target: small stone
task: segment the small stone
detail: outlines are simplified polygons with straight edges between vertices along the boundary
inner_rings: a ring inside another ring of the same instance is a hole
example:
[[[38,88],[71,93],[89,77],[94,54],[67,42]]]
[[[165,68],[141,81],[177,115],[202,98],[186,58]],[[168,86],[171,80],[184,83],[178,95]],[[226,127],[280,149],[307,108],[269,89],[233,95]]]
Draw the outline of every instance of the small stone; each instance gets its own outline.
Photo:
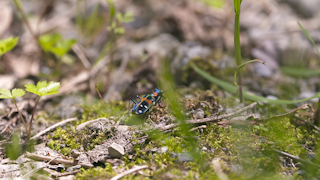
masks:
[[[279,99],[277,97],[272,95],[269,95],[265,97],[268,99],[277,100]]]
[[[241,174],[243,170],[243,169],[242,165],[238,164],[234,164],[236,165],[231,165],[230,168],[231,173],[232,172],[236,172],[237,174]]]
[[[81,165],[74,165],[76,166],[72,166],[67,169],[66,172],[71,172],[77,169],[80,169],[81,167]]]
[[[187,162],[194,161],[193,157],[192,157],[191,153],[179,153],[178,156],[178,160],[182,162]]]
[[[113,158],[121,158],[125,153],[124,154],[124,150],[123,146],[120,145],[116,143],[112,143],[110,147],[108,147],[109,155]]]
[[[205,114],[205,113],[202,109],[198,109],[196,110],[195,110],[194,114],[196,119],[200,119],[204,118]]]
[[[71,152],[71,156],[74,158],[80,157],[78,156],[81,154],[78,150],[74,149],[72,149]]]
[[[160,152],[160,153],[164,153],[167,152],[168,148],[167,146],[163,146],[165,147],[161,147]]]
[[[299,175],[302,175],[306,173],[304,170],[299,170],[295,172]]]

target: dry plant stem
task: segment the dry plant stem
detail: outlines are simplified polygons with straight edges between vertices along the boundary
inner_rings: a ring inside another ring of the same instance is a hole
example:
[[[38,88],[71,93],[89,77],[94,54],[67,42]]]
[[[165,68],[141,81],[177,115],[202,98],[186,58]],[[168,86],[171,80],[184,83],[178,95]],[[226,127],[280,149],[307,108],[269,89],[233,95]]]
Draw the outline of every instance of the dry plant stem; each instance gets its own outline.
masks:
[[[318,126],[320,125],[320,97],[317,104],[317,107],[314,114],[313,118],[314,122],[315,125]]]
[[[20,13],[23,20],[27,27],[27,28],[29,31],[32,37],[34,38],[35,42],[38,42],[37,37],[37,36],[34,32],[30,25],[29,21],[28,21],[24,12],[22,8],[19,4],[18,0],[13,0],[15,5],[16,5],[17,8]]]
[[[73,45],[72,48],[72,49],[76,54],[82,63],[83,65],[87,70],[91,68],[91,65],[85,54],[82,50],[80,45],[77,43]]]
[[[97,90],[97,86],[95,87],[97,94],[98,92],[98,94],[100,98],[106,107],[106,102],[105,101],[102,97],[98,89]]]
[[[75,121],[78,119],[76,118],[71,118],[64,120],[51,126],[40,132],[31,138],[29,139],[37,139],[44,134],[45,134],[50,131],[51,131],[56,128],[60,126],[62,126],[70,122]]]
[[[28,176],[33,173],[39,170],[48,166],[54,159],[59,158],[57,157],[52,157],[50,161],[49,162],[45,164],[45,166],[37,168],[31,171],[24,175],[22,179],[27,179]]]
[[[219,116],[206,118],[191,120],[187,120],[186,122],[190,124],[198,124],[210,122],[216,121],[220,120],[224,118],[230,117],[245,111],[254,107],[257,105],[257,102],[255,102],[243,108],[237,110],[233,112],[228,114],[224,114]],[[173,128],[178,126],[178,124],[170,124],[165,126],[161,128],[160,129],[160,130],[165,131]]]
[[[296,119],[304,122],[312,127],[318,131],[320,131],[320,128],[317,126],[306,120],[299,117],[294,116],[295,119],[296,117]]]
[[[51,161],[54,163],[59,163],[69,165],[80,165],[85,168],[92,168],[93,166],[92,164],[80,163],[69,160],[61,159],[55,159]],[[33,159],[40,160],[49,161],[53,158],[48,156],[39,155],[32,153],[27,152],[25,155],[27,157]]]
[[[115,176],[110,179],[111,180],[117,180],[125,176],[140,170],[144,169],[148,169],[150,167],[146,165],[142,165],[144,166],[137,166],[129,170]]]
[[[29,124],[28,135],[28,139],[32,138],[31,137],[31,133],[32,123],[35,111],[38,103],[41,97],[42,96],[39,96],[34,107],[31,118]]]
[[[290,158],[299,162],[307,164],[314,166],[318,168],[320,168],[320,165],[318,164],[316,164],[312,162],[305,160],[293,155],[285,152],[274,149],[273,151],[274,151],[282,155]]]
[[[46,4],[44,9],[43,9],[39,18],[37,22],[36,29],[36,31],[37,29],[39,33],[39,26],[43,19],[47,11],[49,10],[50,6],[52,6],[54,1],[55,0],[48,0]]]
[[[44,170],[51,174],[51,177],[56,178],[70,175],[74,175],[81,172],[81,170],[77,170],[70,172],[61,173],[50,169],[49,168],[45,168],[42,170]]]
[[[25,127],[27,133],[29,133],[27,124],[26,123],[26,122],[23,117],[19,110],[19,108],[18,108],[14,99],[13,97],[12,100],[15,106],[16,107],[21,120],[23,123]],[[29,134],[28,135],[29,137]]]

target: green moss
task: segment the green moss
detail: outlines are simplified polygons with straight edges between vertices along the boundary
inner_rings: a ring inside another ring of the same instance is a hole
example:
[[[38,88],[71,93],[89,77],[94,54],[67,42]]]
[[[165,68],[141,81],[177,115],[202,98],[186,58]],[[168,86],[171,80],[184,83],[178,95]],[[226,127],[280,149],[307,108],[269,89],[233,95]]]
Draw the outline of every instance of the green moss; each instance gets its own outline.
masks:
[[[109,179],[116,175],[112,168],[112,165],[108,163],[106,163],[104,168],[99,167],[88,169],[82,169],[82,172],[77,174],[75,177],[76,180],[89,180],[96,179],[94,180],[103,179]]]
[[[304,131],[299,128],[295,127],[290,121],[291,120],[287,117],[284,117],[280,118],[274,118],[270,120],[264,125],[260,125],[258,129],[256,126],[253,126],[253,132],[254,132],[259,136],[263,136],[266,140],[265,142],[261,144],[262,149],[263,148],[275,148],[282,151],[295,155],[301,155],[306,153],[306,149],[301,145],[305,142],[301,141],[306,138],[309,139],[308,136],[310,135],[304,134],[307,132],[302,132]]]
[[[48,137],[53,139],[46,144],[50,147],[50,148],[62,153],[64,155],[69,155],[72,149],[79,149],[81,145],[81,141],[76,137],[75,136],[75,128],[68,127],[65,130],[60,127],[58,127],[53,133],[53,135],[48,135],[50,136]]]

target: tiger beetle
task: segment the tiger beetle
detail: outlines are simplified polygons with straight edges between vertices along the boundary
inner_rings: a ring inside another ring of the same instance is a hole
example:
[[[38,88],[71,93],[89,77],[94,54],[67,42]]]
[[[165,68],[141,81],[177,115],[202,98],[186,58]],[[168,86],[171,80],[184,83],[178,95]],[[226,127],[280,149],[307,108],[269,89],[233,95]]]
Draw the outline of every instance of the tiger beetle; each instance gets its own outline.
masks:
[[[161,93],[164,92],[156,88],[152,94],[148,94],[141,98],[141,97],[137,95],[137,98],[141,99],[138,101],[137,102],[130,97],[130,98],[133,102],[135,104],[132,110],[132,113],[137,115],[142,114],[146,112],[161,101]]]

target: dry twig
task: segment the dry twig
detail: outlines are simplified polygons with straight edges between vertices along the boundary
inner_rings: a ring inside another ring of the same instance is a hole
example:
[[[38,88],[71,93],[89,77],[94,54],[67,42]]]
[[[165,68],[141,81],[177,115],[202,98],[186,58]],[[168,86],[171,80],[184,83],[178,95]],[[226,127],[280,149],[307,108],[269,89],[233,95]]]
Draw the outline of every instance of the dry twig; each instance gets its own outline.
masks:
[[[91,67],[91,65],[85,54],[82,50],[82,48],[80,44],[77,43],[73,45],[72,48],[72,49],[78,57],[86,69],[90,69]]]
[[[71,118],[64,120],[51,126],[40,132],[31,138],[29,139],[36,139],[38,138],[44,134],[50,131],[51,131],[56,128],[60,126],[62,126],[70,122],[75,121],[78,119],[76,118]]]
[[[54,163],[59,163],[69,165],[80,165],[85,168],[92,168],[93,166],[92,164],[80,163],[69,160],[61,159],[55,159],[51,161]],[[40,160],[49,161],[53,158],[48,156],[39,155],[32,153],[27,152],[25,155],[27,157],[33,159]]]
[[[243,112],[256,106],[257,104],[257,102],[255,102],[243,108],[237,110],[231,113],[220,115],[221,116],[211,117],[205,118],[193,120],[187,120],[186,122],[190,124],[198,124],[210,122],[214,122],[220,120],[224,118],[230,117]],[[161,128],[160,130],[165,131],[173,128],[178,126],[178,124],[170,124]]]
[[[66,172],[62,173],[52,170],[48,168],[44,168],[44,170],[51,174],[51,177],[56,178],[70,175],[74,175],[80,172],[81,172],[81,170],[77,170],[70,172]]]
[[[312,162],[305,160],[293,155],[285,152],[274,149],[273,151],[274,151],[282,155],[290,158],[297,161],[302,163],[307,164],[314,166],[318,168],[320,168],[320,165],[318,164],[316,164]]]
[[[144,169],[148,169],[150,167],[146,165],[142,165],[144,166],[136,166],[133,168],[129,170],[115,176],[110,179],[111,180],[117,180],[125,176],[140,170]]]
[[[39,170],[48,166],[54,159],[59,158],[57,157],[52,157],[49,162],[45,164],[45,166],[37,168],[29,172],[22,177],[22,179],[27,179],[27,177]]]

